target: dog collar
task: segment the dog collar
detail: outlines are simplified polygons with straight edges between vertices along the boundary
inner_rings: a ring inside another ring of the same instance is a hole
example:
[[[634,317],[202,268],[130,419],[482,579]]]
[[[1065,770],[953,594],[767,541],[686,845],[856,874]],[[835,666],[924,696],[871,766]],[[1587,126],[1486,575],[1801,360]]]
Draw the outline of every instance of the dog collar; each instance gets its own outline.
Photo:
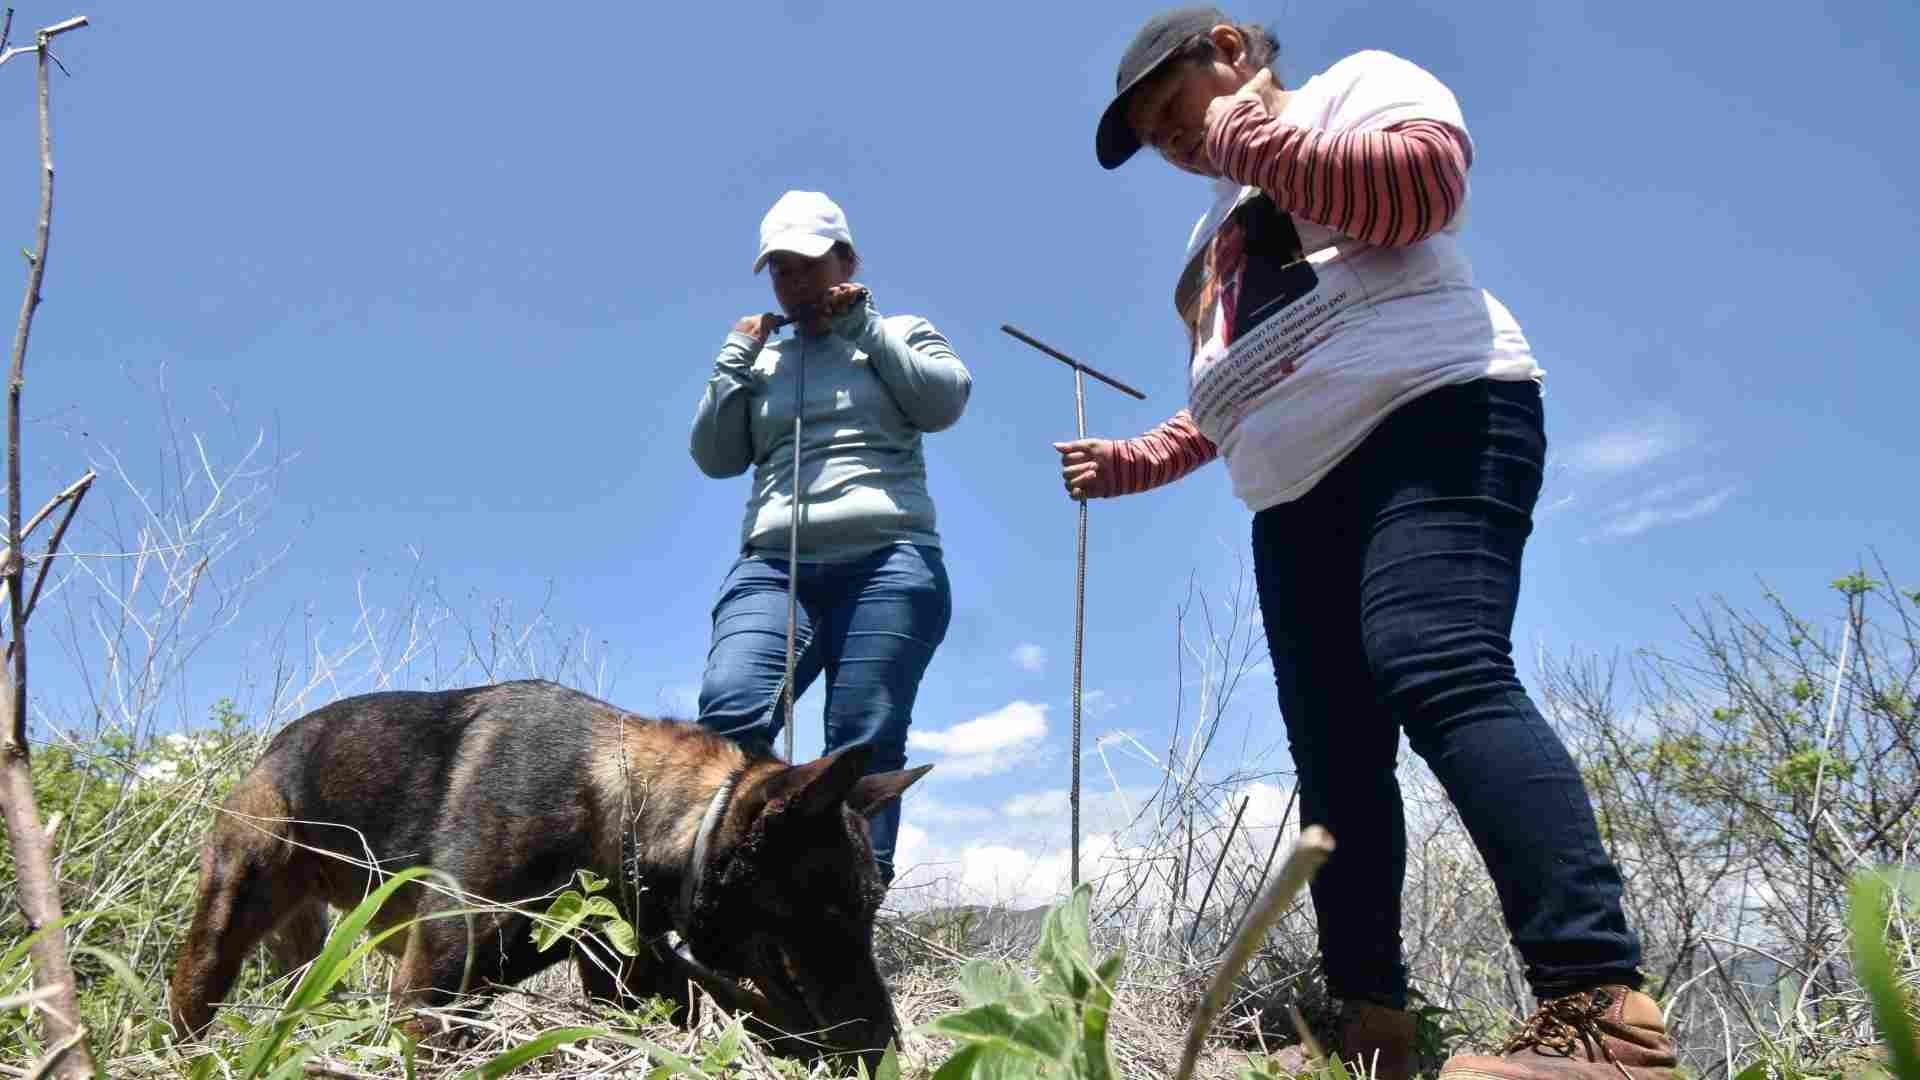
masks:
[[[733,792],[741,776],[741,771],[735,771],[719,786],[709,803],[698,829],[687,869],[684,873],[680,900],[681,922],[680,934],[684,938],[691,938],[700,888],[704,878],[712,838],[723,818]]]

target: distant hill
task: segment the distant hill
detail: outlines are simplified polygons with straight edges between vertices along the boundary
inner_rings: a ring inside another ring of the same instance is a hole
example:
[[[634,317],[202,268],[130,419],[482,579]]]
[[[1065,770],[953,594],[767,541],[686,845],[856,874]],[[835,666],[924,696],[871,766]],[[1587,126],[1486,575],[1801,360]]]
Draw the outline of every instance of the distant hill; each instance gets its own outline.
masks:
[[[1048,910],[1044,905],[1022,910],[986,905],[956,905],[905,914],[897,920],[898,924],[915,934],[957,951],[966,952],[985,949],[1014,948],[1025,952],[1037,941]]]

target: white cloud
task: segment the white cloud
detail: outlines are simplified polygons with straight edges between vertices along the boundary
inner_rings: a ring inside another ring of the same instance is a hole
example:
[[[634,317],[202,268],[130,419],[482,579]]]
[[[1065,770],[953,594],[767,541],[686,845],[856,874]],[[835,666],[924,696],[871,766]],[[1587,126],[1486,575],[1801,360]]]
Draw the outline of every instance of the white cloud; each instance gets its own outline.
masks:
[[[1015,701],[997,710],[961,723],[943,731],[916,731],[909,734],[908,744],[910,748],[946,755],[938,761],[936,774],[946,779],[979,777],[1007,771],[1030,757],[1033,748],[1047,733],[1046,713],[1049,706],[1023,701]]]
[[[1069,792],[1062,786],[1017,793],[1001,803],[994,836],[996,841],[1014,846],[1041,849],[1061,841],[1070,834],[1072,810]],[[1124,786],[1117,789],[1107,784],[1090,784],[1082,791],[1081,808],[1082,833],[1120,833],[1134,825],[1136,812],[1155,793],[1152,786]]]
[[[894,858],[895,867],[903,869],[923,867],[930,862],[931,845],[927,831],[906,820],[902,820],[898,828]]]
[[[1700,426],[1665,410],[1597,434],[1576,444],[1560,466],[1586,479],[1587,486],[1599,489],[1572,491],[1536,511],[1542,519],[1578,501],[1593,508],[1587,515],[1592,531],[1584,540],[1630,538],[1662,526],[1704,517],[1724,508],[1740,487],[1715,478],[1708,461],[1715,446],[1703,444]],[[1676,479],[1659,479],[1657,463],[1663,463],[1667,474],[1685,472]]]
[[[1604,512],[1604,516],[1620,516],[1647,507],[1691,497],[1712,489],[1714,485],[1705,475],[1694,475],[1639,490],[1626,498],[1617,500],[1608,506]]]
[[[938,760],[935,776],[945,780],[977,779],[1010,771],[1030,761],[1030,755],[1021,749],[952,756]]]
[[[987,753],[1011,748],[1040,739],[1046,732],[1046,713],[1049,706],[1018,700],[995,711],[958,724],[944,731],[914,731],[909,736],[909,747],[954,755]]]
[[[1013,650],[1012,659],[1016,666],[1026,672],[1038,674],[1045,670],[1048,658],[1047,650],[1038,644],[1030,643],[1022,643]]]
[[[1238,797],[1247,799],[1247,809],[1242,818],[1242,828],[1248,830],[1268,830],[1278,827],[1285,827],[1290,831],[1297,827],[1297,802],[1293,797],[1293,789],[1264,782],[1253,782],[1245,785],[1236,793]]]
[[[889,898],[904,905],[933,906],[950,903],[981,903],[1026,909],[1054,903],[1066,896],[1071,875],[1070,850],[1064,847],[1024,847],[1001,843],[977,843],[949,849],[935,844],[926,832],[903,824],[896,850],[897,881]],[[1089,834],[1082,839],[1081,856],[1082,878],[1093,878],[1114,869],[1113,857],[1119,852],[1113,838],[1106,834]]]
[[[954,831],[926,817],[915,817],[919,825],[903,824],[895,863],[901,872],[891,899],[906,907],[962,903],[1000,904],[1023,909],[1055,902],[1066,894],[1070,870],[1066,791],[1041,789],[1011,798],[1001,807],[1002,822],[991,839],[954,837]],[[1298,809],[1289,784],[1260,781],[1238,784],[1204,810],[1192,841],[1189,903],[1196,897],[1228,841],[1228,829],[1243,797],[1249,802],[1227,853],[1235,878],[1251,878],[1264,869],[1277,841],[1284,846],[1298,835]],[[1166,835],[1156,841],[1157,821],[1132,822],[1126,811],[1153,793],[1150,787],[1089,792],[1083,798],[1082,879],[1116,885],[1139,877],[1147,843],[1169,844]],[[1169,887],[1156,869],[1139,890],[1128,889],[1140,911],[1167,902]]]
[[[910,813],[917,818],[943,825],[964,825],[981,824],[994,820],[995,812],[991,807],[972,804],[949,802],[932,795],[923,795],[917,789],[907,797],[906,804]]]
[[[168,784],[181,780],[183,775],[206,765],[218,742],[217,737],[211,733],[192,735],[181,733],[170,733],[157,740],[136,770],[135,787],[144,782]]]
[[[1026,850],[998,844],[969,845],[959,853],[958,884],[966,891],[989,901],[1024,906],[1048,902],[1061,892],[1055,879],[1061,876],[1042,867],[1050,861],[1049,857]]]
[[[1598,514],[1600,522],[1596,536],[1612,539],[1623,539],[1637,536],[1654,528],[1707,516],[1723,508],[1739,490],[1739,485],[1722,483],[1704,475],[1693,475],[1651,487],[1629,497],[1615,501]]]
[[[1615,515],[1602,526],[1601,534],[1613,538],[1630,538],[1657,527],[1703,517],[1716,512],[1725,506],[1737,490],[1735,486],[1726,486],[1698,498],[1687,501],[1666,500]]]
[[[1069,792],[1063,789],[1051,789],[1017,795],[1003,804],[1000,812],[1010,818],[1025,818],[1065,814],[1070,810]]]
[[[1106,717],[1131,702],[1130,698],[1117,699],[1107,691],[1098,689],[1082,691],[1082,708],[1084,716],[1097,719]]]
[[[1606,475],[1619,474],[1637,469],[1697,443],[1697,434],[1691,425],[1672,416],[1659,416],[1598,434],[1575,444],[1568,456],[1569,464],[1579,472]]]

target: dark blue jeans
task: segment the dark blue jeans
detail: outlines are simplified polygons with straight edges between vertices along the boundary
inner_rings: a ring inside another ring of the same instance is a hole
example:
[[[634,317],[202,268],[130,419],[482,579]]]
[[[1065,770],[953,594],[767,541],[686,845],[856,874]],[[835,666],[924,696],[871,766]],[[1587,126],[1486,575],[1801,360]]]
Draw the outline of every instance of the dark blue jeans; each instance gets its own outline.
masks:
[[[848,562],[800,564],[794,700],[798,699],[824,671],[827,677],[824,707],[826,752],[871,743],[870,774],[904,767],[907,734],[918,686],[951,621],[950,584],[939,549],[898,544]],[[699,700],[699,720],[706,728],[769,752],[787,721],[778,693],[786,668],[788,561],[746,555],[730,571],[713,612],[713,637]],[[895,801],[871,819],[871,839],[883,880],[890,882],[901,808]]]
[[[1535,383],[1482,381],[1435,390],[1397,410],[1304,498],[1257,513],[1252,526],[1256,576],[1282,709],[1298,774],[1303,824],[1323,824],[1335,837],[1336,851],[1312,885],[1325,973],[1335,996],[1404,1007],[1408,988],[1400,934],[1406,837],[1395,770],[1400,732],[1432,769],[1460,814],[1493,879],[1508,929],[1536,996],[1550,997],[1611,983],[1639,986],[1640,945],[1621,912],[1621,880],[1600,839],[1587,793],[1566,748],[1537,711],[1515,674],[1510,639],[1530,518],[1542,483],[1546,442],[1540,393]]]

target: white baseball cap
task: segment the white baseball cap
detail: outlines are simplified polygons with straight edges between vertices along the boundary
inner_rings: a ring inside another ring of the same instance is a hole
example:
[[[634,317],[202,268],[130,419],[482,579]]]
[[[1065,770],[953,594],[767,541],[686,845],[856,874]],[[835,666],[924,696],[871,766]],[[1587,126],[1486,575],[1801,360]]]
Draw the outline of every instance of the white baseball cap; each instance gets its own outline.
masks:
[[[822,258],[838,241],[852,245],[851,235],[842,209],[823,193],[797,190],[785,192],[761,221],[759,253],[753,265],[753,273],[759,273],[772,253],[782,251],[792,252],[808,258]]]

